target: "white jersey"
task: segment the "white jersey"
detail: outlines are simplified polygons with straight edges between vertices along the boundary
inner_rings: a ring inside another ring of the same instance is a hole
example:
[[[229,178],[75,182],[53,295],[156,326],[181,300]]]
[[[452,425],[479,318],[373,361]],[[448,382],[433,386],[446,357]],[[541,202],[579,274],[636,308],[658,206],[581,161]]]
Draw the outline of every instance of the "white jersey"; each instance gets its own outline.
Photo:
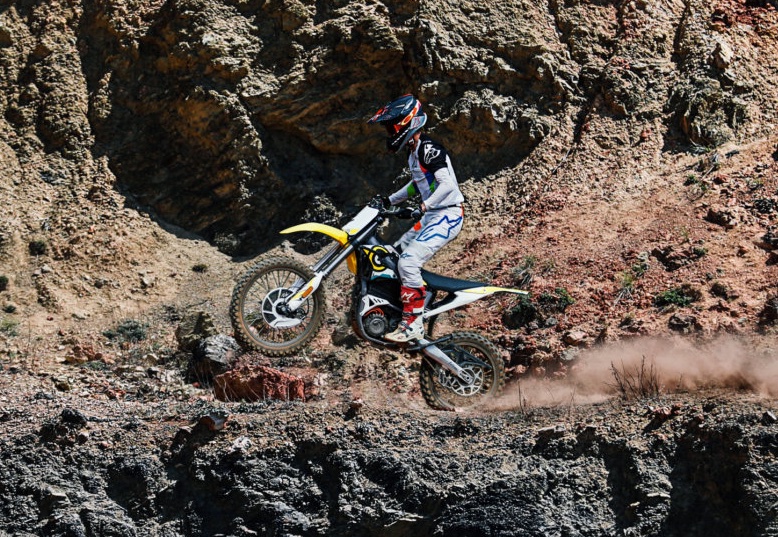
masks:
[[[390,196],[391,205],[395,205],[412,197],[419,193],[428,212],[460,205],[464,202],[464,197],[461,192],[449,157],[444,147],[427,136],[422,134],[414,150],[409,154],[408,163],[411,174],[411,180],[401,189]]]

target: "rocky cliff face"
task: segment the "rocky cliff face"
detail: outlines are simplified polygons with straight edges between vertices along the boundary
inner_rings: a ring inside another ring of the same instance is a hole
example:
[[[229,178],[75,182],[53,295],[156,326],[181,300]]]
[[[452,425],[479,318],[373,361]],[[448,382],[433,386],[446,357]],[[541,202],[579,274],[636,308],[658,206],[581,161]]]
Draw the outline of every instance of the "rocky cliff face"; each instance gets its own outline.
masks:
[[[36,398],[32,409],[45,411],[48,418],[36,427],[13,425],[16,438],[0,441],[3,454],[0,520],[9,535],[85,536],[184,535],[382,536],[463,535],[728,537],[774,535],[778,530],[775,458],[778,454],[774,415],[757,405],[733,405],[730,400],[712,397],[695,406],[680,402],[669,407],[625,412],[605,405],[592,408],[479,416],[427,415],[409,409],[393,411],[336,406],[328,409],[285,404],[238,405],[216,428],[206,405],[180,405],[177,415],[164,414],[157,405],[144,405],[133,417],[109,403],[73,409],[65,397]]]
[[[116,179],[116,188],[162,220],[206,237],[230,253],[255,253],[279,227],[298,221],[313,202],[326,200],[340,210],[387,189],[402,166],[402,158],[384,155],[381,133],[364,122],[378,106],[396,95],[412,91],[425,102],[432,133],[452,149],[461,178],[481,179],[522,162],[546,137],[561,141],[557,152],[571,150],[595,121],[606,125],[596,140],[602,147],[625,148],[639,142],[640,133],[650,129],[670,147],[709,146],[766,135],[778,109],[772,83],[776,58],[759,54],[759,40],[769,39],[769,20],[763,7],[729,1],[717,6],[701,1],[649,3],[643,2],[375,2],[225,1],[189,0],[136,2],[103,0],[96,2],[16,2],[3,8],[0,32],[3,108],[2,142],[38,173],[31,178],[58,184],[90,181],[89,162],[103,161]],[[549,170],[540,168],[537,173],[515,178],[509,190],[524,193]]]

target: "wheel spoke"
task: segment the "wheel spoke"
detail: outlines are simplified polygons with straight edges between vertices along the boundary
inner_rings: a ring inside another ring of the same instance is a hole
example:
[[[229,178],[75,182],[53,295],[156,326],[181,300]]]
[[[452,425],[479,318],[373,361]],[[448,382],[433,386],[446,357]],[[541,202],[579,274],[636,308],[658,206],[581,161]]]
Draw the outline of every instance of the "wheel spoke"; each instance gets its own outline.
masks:
[[[319,330],[322,324],[325,304],[324,289],[320,288],[305,299],[295,311],[289,311],[288,300],[304,286],[314,275],[310,268],[293,258],[282,256],[272,256],[261,260],[242,276],[235,287],[230,304],[230,316],[236,337],[243,347],[260,351],[270,356],[287,356],[299,351]]]

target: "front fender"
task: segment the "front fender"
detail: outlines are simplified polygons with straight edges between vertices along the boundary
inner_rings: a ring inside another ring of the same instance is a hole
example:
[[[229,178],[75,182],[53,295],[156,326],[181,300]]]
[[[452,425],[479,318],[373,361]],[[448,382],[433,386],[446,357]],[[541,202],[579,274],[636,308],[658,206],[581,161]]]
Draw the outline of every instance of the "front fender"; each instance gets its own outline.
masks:
[[[317,223],[303,223],[280,231],[281,234],[288,234],[300,232],[313,232],[323,234],[333,239],[343,246],[348,242],[349,238],[348,234],[342,230],[325,224]],[[347,266],[352,273],[356,274],[356,256],[353,252],[347,259]]]
[[[280,231],[281,234],[287,234],[299,232],[314,232],[321,233],[330,237],[337,241],[341,244],[345,244],[348,240],[348,236],[346,232],[342,230],[325,224],[315,223],[303,223]]]

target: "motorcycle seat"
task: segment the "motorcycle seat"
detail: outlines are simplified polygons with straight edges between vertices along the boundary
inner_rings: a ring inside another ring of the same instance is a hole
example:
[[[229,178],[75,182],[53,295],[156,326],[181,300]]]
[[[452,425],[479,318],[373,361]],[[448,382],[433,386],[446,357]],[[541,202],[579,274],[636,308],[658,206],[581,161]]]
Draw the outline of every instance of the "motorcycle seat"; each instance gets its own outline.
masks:
[[[426,285],[431,290],[436,291],[453,292],[485,286],[483,283],[459,279],[439,275],[422,269],[421,272],[422,277]]]

